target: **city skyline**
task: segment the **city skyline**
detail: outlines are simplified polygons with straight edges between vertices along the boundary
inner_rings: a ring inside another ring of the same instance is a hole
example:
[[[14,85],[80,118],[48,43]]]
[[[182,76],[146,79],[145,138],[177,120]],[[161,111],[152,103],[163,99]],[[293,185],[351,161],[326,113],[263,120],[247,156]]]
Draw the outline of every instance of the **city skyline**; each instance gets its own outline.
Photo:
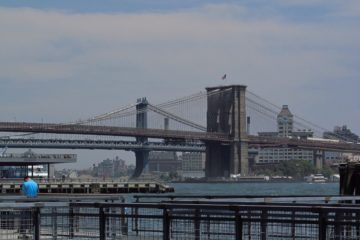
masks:
[[[331,130],[337,125],[347,125],[354,132],[359,134],[360,104],[355,96],[360,88],[359,46],[360,34],[357,28],[360,18],[360,3],[356,1],[271,1],[182,1],[101,1],[24,1],[17,0],[0,2],[0,45],[1,121],[67,122],[109,111],[136,101],[138,97],[146,97],[152,102],[157,103],[198,92],[208,86],[224,84],[246,84],[249,89],[279,105],[288,104],[296,114]],[[117,155],[134,158],[131,154],[117,151],[76,151],[79,155],[79,168],[90,165],[96,160]],[[226,79],[220,80],[225,73]]]

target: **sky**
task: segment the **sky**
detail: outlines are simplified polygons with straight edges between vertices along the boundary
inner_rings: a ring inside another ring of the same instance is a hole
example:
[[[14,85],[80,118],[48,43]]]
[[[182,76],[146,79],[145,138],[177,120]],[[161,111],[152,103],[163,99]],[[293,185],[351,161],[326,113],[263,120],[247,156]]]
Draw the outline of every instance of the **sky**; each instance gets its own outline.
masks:
[[[288,104],[292,112],[325,128],[332,129],[336,125],[346,125],[354,132],[360,135],[360,103],[359,99],[360,79],[360,0],[335,1],[331,0],[245,0],[241,1],[167,0],[96,0],[0,0],[0,121],[67,122],[100,114],[135,102],[137,98],[146,96],[153,104],[198,92],[209,86],[224,84],[246,84],[249,90],[279,105]],[[85,168],[108,157],[119,156],[128,159],[134,159],[132,154],[119,151],[74,151],[80,155],[75,168]],[[220,79],[226,72],[226,83]]]

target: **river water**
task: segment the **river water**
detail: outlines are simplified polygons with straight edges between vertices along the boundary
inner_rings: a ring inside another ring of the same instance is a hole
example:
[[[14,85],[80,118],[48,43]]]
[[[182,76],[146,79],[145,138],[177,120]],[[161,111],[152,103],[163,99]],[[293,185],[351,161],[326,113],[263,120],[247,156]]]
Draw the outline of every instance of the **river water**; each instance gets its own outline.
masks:
[[[182,195],[267,195],[271,196],[282,195],[339,195],[339,183],[308,183],[304,182],[286,183],[253,183],[170,183],[169,185],[175,188],[175,193],[171,194]]]

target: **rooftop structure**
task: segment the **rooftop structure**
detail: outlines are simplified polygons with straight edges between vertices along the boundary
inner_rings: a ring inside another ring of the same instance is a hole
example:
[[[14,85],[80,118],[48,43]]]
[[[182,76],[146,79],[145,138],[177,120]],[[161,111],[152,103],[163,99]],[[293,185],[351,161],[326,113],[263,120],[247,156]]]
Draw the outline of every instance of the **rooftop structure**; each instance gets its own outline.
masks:
[[[23,153],[5,153],[5,150],[0,156],[0,176],[8,178],[24,177],[25,175],[36,176],[37,174],[36,170],[41,168],[45,165],[47,166],[46,169],[47,171],[46,176],[50,177],[52,170],[51,165],[55,164],[64,163],[72,163],[76,162],[77,158],[77,154],[39,154],[29,150]],[[37,175],[40,176],[45,176],[43,175]]]
[[[49,164],[68,163],[72,163],[76,162],[77,158],[77,154],[39,154],[34,152],[30,150],[27,151],[23,153],[3,153],[0,157],[0,166],[23,166],[36,165]]]

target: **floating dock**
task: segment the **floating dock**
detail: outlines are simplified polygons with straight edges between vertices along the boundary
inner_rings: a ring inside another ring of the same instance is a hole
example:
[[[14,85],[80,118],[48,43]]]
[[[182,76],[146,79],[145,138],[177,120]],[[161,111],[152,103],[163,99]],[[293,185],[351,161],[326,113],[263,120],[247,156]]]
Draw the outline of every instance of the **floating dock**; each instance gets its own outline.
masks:
[[[174,192],[174,189],[171,187],[162,183],[156,182],[100,182],[96,183],[92,182],[63,182],[59,183],[57,182],[55,183],[38,183],[39,187],[39,193],[56,193],[79,194],[107,194],[130,193],[159,193]],[[20,193],[22,183],[2,182],[4,183],[0,183],[0,194],[15,194]]]

